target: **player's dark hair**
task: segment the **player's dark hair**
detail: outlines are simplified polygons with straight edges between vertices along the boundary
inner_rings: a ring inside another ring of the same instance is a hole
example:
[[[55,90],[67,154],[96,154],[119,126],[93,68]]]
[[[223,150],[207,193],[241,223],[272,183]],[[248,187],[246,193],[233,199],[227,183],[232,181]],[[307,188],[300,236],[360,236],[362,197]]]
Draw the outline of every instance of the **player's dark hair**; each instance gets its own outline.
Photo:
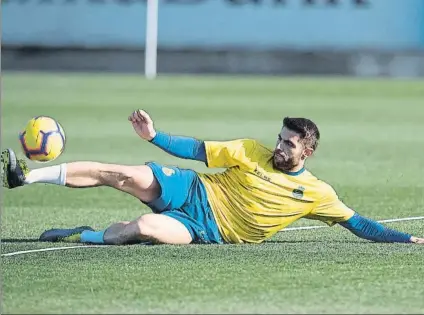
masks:
[[[315,123],[308,119],[304,118],[295,118],[285,117],[283,121],[283,126],[294,132],[298,133],[302,141],[305,146],[316,150],[320,137],[320,133]]]

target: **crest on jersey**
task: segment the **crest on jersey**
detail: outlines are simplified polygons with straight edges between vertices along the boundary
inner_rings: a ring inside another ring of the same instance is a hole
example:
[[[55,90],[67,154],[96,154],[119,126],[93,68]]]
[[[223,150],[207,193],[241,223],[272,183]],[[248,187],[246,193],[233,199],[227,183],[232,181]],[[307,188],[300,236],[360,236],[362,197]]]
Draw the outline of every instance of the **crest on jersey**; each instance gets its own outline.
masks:
[[[162,171],[166,176],[170,176],[174,174],[175,172],[174,170],[166,167],[162,167]]]
[[[293,190],[292,193],[293,197],[295,197],[297,199],[302,199],[304,195],[305,188],[303,186],[299,186],[299,187]]]

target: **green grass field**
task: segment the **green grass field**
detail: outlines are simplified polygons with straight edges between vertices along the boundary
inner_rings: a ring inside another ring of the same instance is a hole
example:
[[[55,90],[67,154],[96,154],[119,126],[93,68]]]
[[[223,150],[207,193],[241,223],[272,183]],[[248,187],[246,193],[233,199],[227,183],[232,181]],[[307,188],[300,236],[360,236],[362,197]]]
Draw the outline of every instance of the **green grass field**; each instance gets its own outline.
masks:
[[[2,130],[2,147],[11,147],[19,151],[17,133],[32,116],[44,114],[57,118],[63,124],[67,137],[66,151],[55,163],[77,160],[95,160],[115,163],[140,164],[150,160],[193,168],[204,173],[213,171],[198,163],[174,158],[138,138],[127,120],[128,115],[136,108],[146,109],[155,121],[156,128],[172,133],[206,139],[256,138],[271,146],[275,143],[284,116],[306,116],[316,121],[321,130],[322,139],[316,155],[308,164],[309,169],[322,179],[331,183],[345,202],[362,214],[377,219],[401,218],[424,215],[424,170],[423,166],[424,140],[424,82],[372,80],[271,78],[165,77],[149,82],[138,76],[5,73],[3,77]],[[73,249],[32,253],[2,258],[2,313],[175,313],[424,313],[424,246],[404,244],[376,244],[357,238],[339,226],[315,230],[282,232],[261,245],[127,246]],[[46,228],[88,225],[101,229],[115,221],[134,219],[149,210],[131,197],[108,188],[74,189],[39,184],[3,192],[1,253],[70,245],[38,243],[36,239]],[[424,220],[388,223],[392,227],[424,237]],[[319,222],[302,220],[291,226],[320,225]]]

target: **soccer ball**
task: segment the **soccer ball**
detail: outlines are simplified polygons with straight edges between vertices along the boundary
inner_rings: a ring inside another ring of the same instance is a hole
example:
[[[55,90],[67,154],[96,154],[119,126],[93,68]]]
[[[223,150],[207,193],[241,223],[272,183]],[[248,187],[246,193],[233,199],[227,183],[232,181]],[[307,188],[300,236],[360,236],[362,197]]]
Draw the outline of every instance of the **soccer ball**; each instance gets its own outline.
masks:
[[[53,161],[61,155],[65,147],[65,134],[63,129],[59,123],[53,118],[46,116],[38,116],[29,120],[24,130],[20,131],[19,138],[25,156],[29,159],[36,162],[46,162]]]

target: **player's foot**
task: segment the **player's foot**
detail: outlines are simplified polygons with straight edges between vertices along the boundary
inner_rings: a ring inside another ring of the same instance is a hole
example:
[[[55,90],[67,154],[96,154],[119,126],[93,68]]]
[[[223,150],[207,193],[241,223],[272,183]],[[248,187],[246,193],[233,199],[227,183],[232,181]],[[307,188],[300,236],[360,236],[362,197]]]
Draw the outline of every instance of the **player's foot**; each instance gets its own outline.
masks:
[[[94,231],[94,229],[88,226],[80,226],[82,227],[78,227],[70,229],[54,229],[48,230],[44,232],[40,235],[39,240],[43,242],[70,242],[75,243],[80,242],[82,232],[88,230],[90,231]]]
[[[17,158],[15,152],[11,149],[5,149],[1,154],[2,174],[3,186],[10,189],[24,185],[25,177],[29,172],[29,169],[25,161]]]

